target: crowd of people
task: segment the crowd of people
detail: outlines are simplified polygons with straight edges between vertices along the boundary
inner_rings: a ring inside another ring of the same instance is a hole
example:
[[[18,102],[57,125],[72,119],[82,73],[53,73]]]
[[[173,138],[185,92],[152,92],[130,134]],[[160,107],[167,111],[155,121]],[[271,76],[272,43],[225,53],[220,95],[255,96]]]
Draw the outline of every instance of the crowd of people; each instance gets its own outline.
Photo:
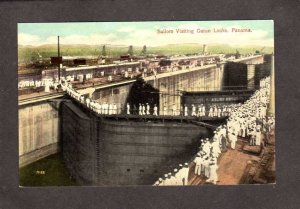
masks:
[[[182,106],[178,110],[174,104],[170,110],[165,105],[160,113],[158,107],[155,103],[152,108],[149,103],[143,104],[139,104],[138,108],[134,108],[127,102],[125,109],[127,115],[133,114],[144,115],[152,115],[157,116],[161,115],[180,116],[186,116],[201,117],[205,116],[212,117],[225,117],[229,115],[227,114],[236,108],[239,104],[222,105],[222,106],[213,105],[207,108],[205,104],[199,104],[197,108],[193,103],[190,108],[186,105]],[[123,113],[122,104],[111,103],[103,102],[105,103],[100,103],[88,97],[85,97],[71,87],[73,84],[66,82],[62,86],[62,90],[67,92],[72,98],[74,98],[83,104],[84,104],[93,111],[99,114],[108,115],[119,114]]]
[[[202,104],[198,105],[198,109],[194,104],[189,108],[185,105],[182,107],[180,112],[173,107],[169,112],[165,107],[163,111],[174,115],[181,114],[185,116],[202,116],[217,117],[228,116],[226,123],[217,127],[211,139],[207,138],[201,140],[201,144],[197,153],[192,161],[195,165],[194,174],[205,176],[206,181],[215,184],[218,182],[218,158],[222,152],[226,152],[229,149],[235,149],[238,136],[248,141],[251,146],[260,146],[268,141],[271,130],[275,128],[275,118],[267,115],[267,108],[269,103],[270,89],[270,77],[260,80],[260,89],[255,92],[244,104],[235,104],[219,107],[215,105],[207,108]],[[101,104],[87,97],[82,96],[80,93],[73,89],[71,84],[66,82],[62,87],[71,97],[86,105],[89,108],[99,114],[121,114],[121,109],[115,104],[111,104],[105,103]],[[154,184],[155,186],[172,185],[188,185],[189,171],[189,163],[181,164],[171,172],[158,179]],[[138,115],[158,115],[158,108],[155,104],[153,108],[150,108],[150,104],[146,103],[145,105],[139,104],[138,111]],[[126,114],[132,114],[132,109],[127,102],[126,109]],[[262,141],[262,134],[265,134],[265,141]]]
[[[33,87],[42,87],[44,86],[55,87],[59,84],[57,83],[59,82],[53,81],[53,79],[45,79],[41,80],[29,80],[31,81],[27,80],[21,81],[18,83],[18,88]]]
[[[31,87],[37,87],[35,88],[41,87],[45,87],[45,88],[49,87],[53,87],[56,89],[59,84],[66,82],[74,82],[77,76],[77,79],[82,78],[81,80],[83,79],[84,75],[83,74],[79,74],[76,76],[72,75],[72,76],[69,75],[65,77],[66,76],[61,76],[60,78],[60,82],[59,79],[57,77],[53,79],[54,78],[49,78],[26,80],[22,80],[18,82],[18,87],[19,89]],[[85,74],[86,79],[88,79],[92,78],[92,74]]]
[[[180,107],[180,109],[176,108],[176,104],[173,104],[172,108],[168,108],[167,106],[164,106],[162,110],[159,112],[156,103],[152,108],[149,103],[144,104],[140,104],[137,108],[133,107],[128,103],[127,102],[126,109],[126,114],[133,114],[138,113],[138,115],[152,115],[156,116],[160,115],[179,116],[186,116],[201,117],[205,116],[212,117],[227,117],[229,113],[232,109],[236,108],[236,107],[241,104],[234,104],[226,105],[228,104],[218,105],[212,105],[208,107],[204,104],[197,104],[199,105],[192,104],[189,108],[186,104]]]
[[[239,104],[232,106],[228,114],[229,118],[227,119],[226,123],[216,128],[212,138],[201,139],[201,144],[198,152],[191,162],[195,164],[194,175],[201,175],[205,176],[206,181],[215,184],[218,182],[218,176],[217,172],[218,168],[218,158],[222,152],[226,152],[229,149],[235,149],[238,136],[248,141],[249,145],[258,146],[265,146],[269,141],[269,137],[271,130],[275,128],[275,116],[267,116],[267,108],[269,103],[270,89],[270,77],[260,80],[260,89],[255,92],[244,104]],[[171,173],[165,174],[163,178],[159,178],[154,184],[154,186],[177,185],[188,185],[189,163],[184,163],[185,167],[183,169],[181,165]],[[262,136],[264,134],[266,140],[262,141]]]
[[[85,97],[81,94],[72,88],[72,86],[70,83],[66,83],[66,85],[62,85],[62,89],[68,93],[71,97],[75,99],[79,102],[85,105],[86,107],[99,114],[106,114],[111,115],[116,114],[120,114],[120,108],[117,107],[117,104],[113,103],[111,104],[105,103],[101,104],[94,100],[88,97]]]

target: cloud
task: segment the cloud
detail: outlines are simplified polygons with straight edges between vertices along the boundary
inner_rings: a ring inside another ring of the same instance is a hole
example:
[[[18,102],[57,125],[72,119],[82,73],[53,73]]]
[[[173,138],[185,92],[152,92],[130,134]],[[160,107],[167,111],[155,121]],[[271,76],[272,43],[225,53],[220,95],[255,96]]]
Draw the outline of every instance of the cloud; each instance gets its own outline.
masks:
[[[80,35],[60,36],[60,43],[63,44],[81,44],[96,45],[110,43],[115,39],[117,38],[115,34],[109,34],[105,35],[99,34],[92,34],[87,36],[81,35]],[[36,45],[53,44],[57,44],[57,36],[50,36],[43,40],[43,39],[38,36],[27,34],[21,33],[19,34],[18,35],[18,44],[23,45],[33,45],[38,46]]]
[[[118,29],[117,28],[117,32],[123,32],[127,33],[137,30],[133,27],[127,26],[126,27],[122,27]]]
[[[27,34],[23,33],[19,33],[18,36],[18,44],[25,45],[40,45],[41,43],[39,36],[35,35]]]

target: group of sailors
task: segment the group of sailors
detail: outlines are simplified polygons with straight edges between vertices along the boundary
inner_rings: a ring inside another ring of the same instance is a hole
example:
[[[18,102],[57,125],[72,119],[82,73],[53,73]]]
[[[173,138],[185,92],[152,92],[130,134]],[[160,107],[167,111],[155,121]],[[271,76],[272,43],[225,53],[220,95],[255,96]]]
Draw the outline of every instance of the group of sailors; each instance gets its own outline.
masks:
[[[41,80],[23,80],[18,82],[18,87],[19,89],[26,88],[30,87],[30,88],[34,87],[36,88],[40,87],[44,87],[44,91],[47,92],[49,92],[51,87],[52,88],[58,90],[58,87],[59,85],[74,81],[75,76],[66,76],[68,77],[61,76],[60,80],[60,82],[58,78],[51,79],[53,78],[45,78]]]
[[[138,111],[138,115],[155,115],[153,116],[163,115],[178,116],[180,115],[185,116],[202,117],[206,116],[211,117],[227,117],[231,111],[233,109],[242,104],[219,105],[221,106],[213,105],[208,108],[207,109],[205,104],[199,104],[198,107],[196,105],[192,104],[190,108],[185,104],[178,109],[174,103],[172,107],[173,108],[169,109],[165,105],[162,110],[163,111],[158,112],[158,108],[156,104],[151,108],[149,103],[143,104],[139,104],[138,108],[132,108],[132,106],[128,103],[127,102],[126,109],[126,114],[133,114]]]
[[[79,102],[85,105],[86,107],[99,114],[113,115],[114,114],[120,114],[120,108],[117,107],[117,104],[113,103],[110,104],[106,103],[101,104],[94,100],[88,97],[85,97],[75,90],[73,89],[71,84],[67,84],[62,86],[63,90],[65,90],[71,97],[75,99]]]
[[[119,109],[115,103],[110,104],[106,103],[101,104],[97,102],[93,101],[88,98],[87,99],[87,107],[88,107],[95,112],[99,114],[109,114],[107,115],[119,114]]]
[[[262,132],[268,137],[271,130],[275,128],[275,120],[274,116],[267,116],[267,107],[269,102],[270,88],[270,76],[261,80],[260,85],[260,89],[255,92],[244,104],[237,104],[231,106],[226,124],[221,125],[217,127],[212,138],[201,139],[201,144],[198,152],[193,159],[195,166],[194,175],[204,175],[207,183],[208,182],[215,184],[218,182],[218,173],[217,175],[218,166],[217,161],[221,153],[227,151],[228,148],[235,149],[238,138],[239,137],[243,138],[248,141],[250,145],[258,146],[262,146],[264,142],[262,142]],[[155,186],[174,185],[188,185],[189,164],[185,162],[185,176],[175,174],[182,172],[181,169],[175,169],[173,173],[164,174],[164,178],[159,178],[154,184]]]
[[[228,113],[238,105],[235,104],[219,106],[214,105],[209,108],[209,111],[206,111],[207,107],[203,104],[198,105],[198,108],[196,108],[196,105],[192,104],[190,110],[187,105],[182,106],[180,110],[176,109],[176,107],[174,104],[171,110],[168,110],[166,106],[163,107],[163,111],[159,114],[158,106],[156,104],[151,108],[149,103],[143,104],[139,104],[138,108],[132,108],[128,102],[126,105],[126,115],[134,114],[138,113],[138,115],[152,115],[156,116],[161,115],[169,115],[176,116],[180,115],[187,116],[204,117],[202,116],[217,117],[221,117],[228,116]],[[122,107],[114,103],[104,103],[102,104],[89,98],[86,98],[72,88],[70,83],[67,83],[67,85],[62,85],[63,90],[67,92],[70,96],[82,103],[95,112],[99,114],[120,114]]]
[[[139,104],[139,110],[138,114],[141,115],[150,115],[150,106],[147,102],[146,105],[142,104]],[[153,114],[154,116],[158,116],[158,108],[156,104],[155,104],[153,108]],[[130,114],[130,106],[128,102],[127,105],[127,114]]]
[[[189,166],[188,162],[183,164],[179,164],[178,168],[175,168],[172,172],[165,174],[163,178],[159,178],[154,184],[154,186],[158,186],[177,185],[188,185]]]
[[[192,104],[190,109],[186,104],[179,109],[176,108],[175,104],[173,104],[172,109],[169,110],[165,105],[160,113],[158,107],[155,103],[152,109],[149,103],[143,104],[139,104],[137,109],[134,105],[134,109],[128,102],[126,105],[126,114],[128,115],[132,114],[145,115],[152,115],[156,116],[161,115],[180,116],[179,115],[185,116],[204,117],[202,116],[215,117],[224,117],[228,116],[231,111],[237,108],[241,104],[234,104],[218,106],[216,105],[211,106],[208,108],[203,104],[199,104],[197,109],[196,105]],[[99,114],[120,114],[122,109],[121,106],[114,103],[100,103],[89,98],[86,98],[72,88],[70,83],[67,83],[67,85],[62,85],[62,89],[68,93],[72,97],[84,104],[89,108]],[[205,110],[209,109],[209,111]]]
[[[270,131],[271,128],[274,128],[275,122],[274,117],[267,117],[267,108],[269,103],[270,89],[270,77],[261,80],[260,85],[260,89],[255,92],[243,105],[233,111],[227,121],[227,130],[229,139],[234,139],[231,141],[235,141],[238,136],[248,140],[250,145],[258,146],[262,146],[262,134],[265,134]],[[232,143],[232,148],[235,149],[235,143]]]
[[[56,82],[51,79],[44,79],[42,80],[25,80],[18,82],[18,88],[35,87],[40,87],[45,86],[54,87],[59,84],[56,83],[58,82]]]
[[[56,88],[60,83],[65,82],[74,82],[76,78],[82,81],[84,76],[85,76],[86,79],[90,79],[94,76],[91,73],[89,74],[84,74],[86,75],[81,74],[75,75],[61,76],[59,81],[58,77],[53,78],[55,79],[49,78],[44,78],[40,80],[23,80],[18,82],[18,87],[19,89],[23,88],[32,87],[40,87],[45,86],[45,88],[49,87],[53,87]]]
[[[204,175],[206,178],[206,182],[210,182],[216,184],[218,180],[217,170],[218,170],[217,160],[221,152],[221,147],[217,138],[213,137],[212,141],[209,138],[201,139],[201,144],[199,148],[199,152],[198,152],[193,160],[195,164],[195,169],[194,171],[195,175]],[[154,184],[154,186],[178,185],[188,185],[189,167],[189,163],[184,163],[185,167],[181,169],[181,164],[179,165],[179,169],[174,169],[173,173],[164,174],[164,178],[159,178]],[[179,173],[180,175],[176,174]]]

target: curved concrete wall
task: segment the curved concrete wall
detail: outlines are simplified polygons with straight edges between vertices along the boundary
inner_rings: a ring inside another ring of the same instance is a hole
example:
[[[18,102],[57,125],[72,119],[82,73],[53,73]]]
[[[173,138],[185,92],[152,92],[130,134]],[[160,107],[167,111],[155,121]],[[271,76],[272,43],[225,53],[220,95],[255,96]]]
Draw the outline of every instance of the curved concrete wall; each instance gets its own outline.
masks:
[[[103,146],[106,158],[104,163],[105,171],[109,178],[105,178],[104,184],[108,185],[141,184],[151,184],[159,175],[169,171],[171,167],[177,165],[188,156],[192,156],[196,152],[195,147],[198,147],[200,138],[208,134],[206,129],[193,125],[181,123],[161,123],[157,124],[145,122],[109,121],[102,121],[99,125],[101,129],[101,137],[104,142]]]
[[[209,135],[209,131],[205,128],[190,124],[171,122],[162,123],[127,121],[118,121],[98,118],[98,117],[88,112],[85,113],[77,107],[71,102],[66,102],[62,104],[61,112],[62,124],[62,152],[67,165],[74,176],[80,182],[85,185],[144,185],[151,184],[160,176],[166,172],[170,171],[175,166],[189,159],[197,152],[197,148],[200,144],[200,139]]]

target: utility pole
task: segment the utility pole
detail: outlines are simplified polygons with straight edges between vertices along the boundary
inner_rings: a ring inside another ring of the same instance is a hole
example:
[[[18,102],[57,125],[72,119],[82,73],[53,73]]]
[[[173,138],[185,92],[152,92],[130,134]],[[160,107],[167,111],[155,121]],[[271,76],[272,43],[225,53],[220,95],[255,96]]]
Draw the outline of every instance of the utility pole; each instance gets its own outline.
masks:
[[[147,53],[147,49],[146,45],[144,45],[142,51],[142,55],[145,55]]]
[[[103,45],[102,50],[102,57],[105,57],[106,59],[106,47],[107,46]]]
[[[60,82],[60,63],[61,65],[60,56],[60,50],[59,39],[59,35],[58,38],[58,78]]]
[[[134,46],[130,45],[128,50],[128,54],[131,56],[133,56],[133,47]]]

